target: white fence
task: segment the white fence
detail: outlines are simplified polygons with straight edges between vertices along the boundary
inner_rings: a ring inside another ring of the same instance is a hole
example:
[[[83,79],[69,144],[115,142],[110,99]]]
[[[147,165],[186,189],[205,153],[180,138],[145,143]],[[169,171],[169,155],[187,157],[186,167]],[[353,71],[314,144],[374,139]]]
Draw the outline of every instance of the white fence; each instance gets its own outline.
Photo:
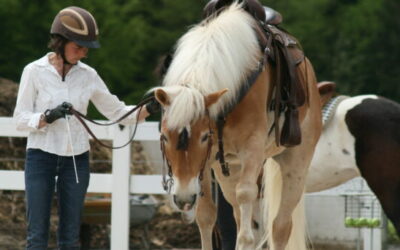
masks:
[[[386,218],[383,213],[379,202],[364,179],[359,176],[341,185],[324,191],[306,194],[306,203],[307,225],[309,236],[316,242],[323,243],[334,242],[339,243],[343,246],[354,247],[358,250],[382,250],[385,239],[385,234]],[[357,217],[376,218],[381,221],[380,227],[349,227],[345,226],[345,217]]]
[[[113,150],[112,165],[112,174],[91,174],[91,177],[88,192],[103,193],[112,193],[111,222],[111,250],[129,250],[129,215],[129,199],[130,193],[165,194],[161,184],[162,179],[160,175],[130,175],[130,155],[131,149],[129,145],[121,149]],[[98,139],[111,140],[114,146],[119,146],[125,143],[130,137],[133,131],[132,126],[127,126],[122,130],[118,125],[106,127],[89,125]],[[0,190],[25,190],[23,171],[18,171],[0,170]],[[154,141],[159,140],[158,122],[146,122],[139,124],[136,133],[135,140],[140,141]],[[0,117],[0,137],[26,137],[27,133],[16,130],[11,117]]]

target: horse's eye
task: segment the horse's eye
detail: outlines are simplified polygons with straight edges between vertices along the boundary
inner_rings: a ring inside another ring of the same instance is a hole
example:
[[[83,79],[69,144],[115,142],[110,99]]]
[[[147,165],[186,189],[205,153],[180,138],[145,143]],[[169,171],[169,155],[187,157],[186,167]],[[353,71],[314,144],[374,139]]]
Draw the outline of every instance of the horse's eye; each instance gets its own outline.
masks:
[[[160,136],[160,140],[165,142],[169,142],[168,141],[165,135],[163,134]]]
[[[205,142],[208,138],[208,133],[202,136],[204,137],[201,138],[201,142]]]

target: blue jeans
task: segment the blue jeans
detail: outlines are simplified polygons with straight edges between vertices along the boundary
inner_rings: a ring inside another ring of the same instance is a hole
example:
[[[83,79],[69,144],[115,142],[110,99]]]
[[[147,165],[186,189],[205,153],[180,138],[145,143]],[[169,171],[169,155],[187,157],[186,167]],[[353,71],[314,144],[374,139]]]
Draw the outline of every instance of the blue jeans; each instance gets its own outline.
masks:
[[[220,230],[221,236],[222,250],[234,250],[236,246],[237,231],[236,222],[233,215],[233,210],[232,206],[228,203],[223,195],[221,188],[218,186],[218,202],[217,215],[218,213],[217,220],[217,225]]]
[[[88,152],[75,156],[79,181],[77,184],[72,157],[66,157],[48,153],[38,149],[27,149],[25,168],[25,179],[27,222],[27,250],[46,250],[48,245],[51,205],[54,192],[58,193],[57,194],[59,223],[57,235],[59,249],[64,250],[74,249],[79,249],[79,233],[82,210],[90,176],[89,167],[89,154]]]

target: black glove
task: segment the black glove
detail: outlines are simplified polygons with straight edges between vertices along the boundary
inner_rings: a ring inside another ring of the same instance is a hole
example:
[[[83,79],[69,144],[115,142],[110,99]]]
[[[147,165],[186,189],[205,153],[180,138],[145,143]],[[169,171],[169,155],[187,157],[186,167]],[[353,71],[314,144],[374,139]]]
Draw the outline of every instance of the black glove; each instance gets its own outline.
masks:
[[[157,101],[155,97],[153,97],[150,101],[150,102],[145,105],[147,106],[145,106],[148,113],[152,115],[153,114],[157,113],[161,111],[161,106],[159,102]]]
[[[51,123],[60,118],[64,118],[66,114],[70,115],[72,114],[71,112],[72,104],[71,104],[67,102],[63,102],[62,104],[53,109],[47,109],[44,114],[45,116],[45,121],[50,124]]]
[[[156,99],[154,95],[154,91],[150,92],[148,92],[143,96],[143,100],[147,99],[151,97],[151,98],[147,104],[145,105],[147,112],[151,115],[157,113],[161,111],[161,106]]]

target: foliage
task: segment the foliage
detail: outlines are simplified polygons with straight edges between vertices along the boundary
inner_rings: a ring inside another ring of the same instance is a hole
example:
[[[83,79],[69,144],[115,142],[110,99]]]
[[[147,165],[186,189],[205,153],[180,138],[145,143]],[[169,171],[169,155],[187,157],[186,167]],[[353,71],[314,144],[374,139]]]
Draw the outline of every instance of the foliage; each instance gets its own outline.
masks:
[[[199,21],[201,16],[201,12],[204,2],[200,1],[137,0],[127,1],[123,0],[117,1],[111,0],[97,1],[93,0],[81,1],[69,1],[65,0],[55,1],[48,0],[38,1],[28,1],[0,0],[0,25],[2,46],[0,46],[0,75],[18,82],[23,68],[28,63],[41,57],[48,51],[47,46],[52,20],[59,10],[67,6],[76,5],[87,9],[93,13],[98,23],[102,48],[97,50],[92,49],[89,53],[89,57],[84,61],[96,69],[107,84],[112,92],[128,103],[133,103],[138,101],[147,89],[159,84],[153,74],[154,69],[160,56],[168,52],[173,46],[176,40],[190,25]]]
[[[177,39],[192,25],[200,21],[203,7],[207,1],[169,0],[105,0],[101,1],[91,0],[80,1],[76,0],[0,0],[0,42],[0,76],[18,81],[23,67],[28,63],[44,55],[48,50],[47,45],[51,23],[57,12],[65,6],[76,5],[89,9],[96,16],[100,30],[100,41],[103,48],[96,50],[91,50],[85,62],[94,67],[109,86],[111,91],[128,103],[136,103],[149,88],[159,84],[153,73],[159,57],[172,49]],[[318,80],[332,80],[337,82],[341,93],[349,95],[365,93],[375,93],[399,100],[400,90],[397,86],[397,77],[400,73],[400,66],[398,59],[400,48],[397,44],[400,39],[400,19],[396,18],[400,10],[400,2],[396,0],[260,0],[264,4],[270,6],[281,12],[284,18],[282,26],[298,38],[301,42],[306,54],[310,58],[317,73]]]
[[[397,234],[397,232],[392,222],[388,220],[387,228],[388,234],[388,239],[389,243],[398,243],[396,244],[400,243],[400,238]]]
[[[400,73],[400,66],[398,58],[400,50],[397,44],[400,38],[400,22],[397,16],[400,10],[400,2],[396,0],[310,0],[297,1],[293,0],[282,1],[274,0],[270,5],[281,12],[284,17],[283,26],[296,36],[301,42],[317,73],[318,80],[327,80],[336,81],[340,93],[348,95],[374,93],[398,100],[400,96],[400,90],[397,86],[397,77]],[[263,1],[266,5],[269,1]]]

